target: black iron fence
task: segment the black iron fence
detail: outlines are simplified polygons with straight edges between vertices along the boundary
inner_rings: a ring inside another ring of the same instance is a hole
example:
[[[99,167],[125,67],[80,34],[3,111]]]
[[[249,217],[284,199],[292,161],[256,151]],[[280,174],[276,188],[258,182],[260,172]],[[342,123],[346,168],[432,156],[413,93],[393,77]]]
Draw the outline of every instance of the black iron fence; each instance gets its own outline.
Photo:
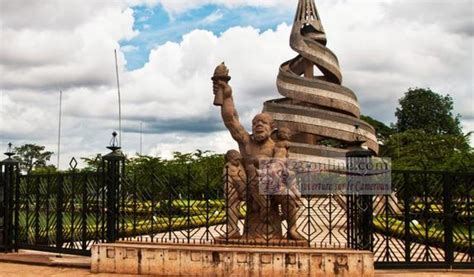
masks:
[[[106,215],[105,194],[107,190],[102,181],[102,173],[84,173],[72,172],[59,174],[23,175],[19,177],[18,191],[15,198],[15,217],[17,221],[14,231],[15,248],[23,248],[86,255],[90,254],[90,246],[94,243],[105,241],[106,235]]]
[[[268,246],[277,245],[328,248],[348,248],[347,233],[352,226],[347,224],[346,202],[336,195],[329,195],[322,197],[303,195],[297,200],[298,210],[296,216],[297,233],[301,236],[298,240],[291,239],[288,235],[288,222],[284,219],[279,227],[265,222],[269,214],[265,214],[258,228],[257,235],[249,235],[248,227],[245,223],[249,216],[249,211],[252,200],[248,198],[235,204],[237,211],[233,210],[230,206],[234,203],[233,196],[225,193],[227,175],[204,178],[203,190],[200,194],[192,190],[192,186],[197,185],[194,177],[199,174],[190,170],[189,179],[180,186],[176,186],[173,176],[157,176],[152,173],[141,176],[147,179],[148,186],[137,187],[138,181],[125,178],[124,188],[121,192],[121,206],[119,216],[119,241],[207,244],[214,244],[218,243],[227,244],[261,245]],[[288,208],[285,201],[280,201],[280,216],[285,213]],[[268,208],[276,204],[271,196],[266,198]],[[282,228],[281,235],[275,235],[274,228]],[[238,228],[239,236],[231,235],[234,228]],[[290,198],[290,195],[283,195],[282,198]]]
[[[14,246],[14,236],[16,236],[14,230],[18,223],[14,215],[14,211],[16,206],[14,196],[17,194],[16,189],[19,176],[17,162],[11,158],[11,154],[9,157],[0,163],[0,250],[11,251]]]
[[[238,214],[230,215],[230,201],[226,189],[227,176],[221,172],[208,172],[188,168],[186,174],[174,175],[162,175],[151,169],[138,170],[132,173],[126,173],[123,156],[116,151],[105,157],[98,172],[79,172],[74,169],[67,173],[21,175],[16,164],[2,162],[0,183],[1,199],[0,214],[0,247],[7,250],[23,248],[86,255],[90,255],[90,246],[95,243],[116,241],[193,243],[256,244],[307,247],[368,249],[374,252],[376,268],[411,267],[473,267],[473,218],[474,174],[439,172],[392,171],[392,194],[376,196],[356,195],[303,195],[297,199],[296,231],[301,238],[292,241],[288,235],[288,221],[283,218],[281,226],[282,236],[265,235],[260,238],[245,236],[245,220],[250,213],[246,200],[238,204]],[[279,216],[284,217],[285,202],[279,201]],[[229,228],[238,228],[239,236],[229,236]],[[271,198],[267,198],[269,208],[273,203]]]
[[[373,237],[374,241],[372,249],[375,255],[375,260],[379,267],[394,267],[421,266],[444,267],[455,266],[459,267],[468,266],[473,267],[473,218],[474,174],[442,172],[436,172],[392,171],[392,188],[394,192],[390,195],[375,197],[373,205],[374,209],[373,218]]]

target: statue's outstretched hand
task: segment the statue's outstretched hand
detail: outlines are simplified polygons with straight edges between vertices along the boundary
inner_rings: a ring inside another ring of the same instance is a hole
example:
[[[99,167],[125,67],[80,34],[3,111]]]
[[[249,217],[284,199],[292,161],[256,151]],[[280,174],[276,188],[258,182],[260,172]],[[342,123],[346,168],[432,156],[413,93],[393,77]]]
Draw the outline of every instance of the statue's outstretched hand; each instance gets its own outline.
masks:
[[[222,93],[222,94],[223,100],[232,96],[232,89],[229,85],[227,81],[222,80],[218,80],[218,81],[213,83],[213,88],[214,94]]]

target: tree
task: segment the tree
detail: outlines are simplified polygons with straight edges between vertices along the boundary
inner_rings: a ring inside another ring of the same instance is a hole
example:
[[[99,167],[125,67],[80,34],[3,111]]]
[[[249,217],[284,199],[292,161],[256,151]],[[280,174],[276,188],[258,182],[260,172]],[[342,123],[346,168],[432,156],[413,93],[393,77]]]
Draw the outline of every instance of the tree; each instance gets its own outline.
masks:
[[[397,169],[430,170],[463,171],[471,171],[474,166],[474,151],[469,145],[469,134],[465,136],[442,134],[429,134],[421,130],[409,130],[404,132],[392,135],[387,141],[383,151],[380,155],[392,158],[392,168]]]
[[[199,197],[206,193],[210,193],[206,189],[214,191],[223,189],[220,183],[224,166],[224,156],[219,154],[215,154],[209,151],[197,150],[191,153],[187,153],[173,152],[173,159],[166,161],[165,166],[167,172],[172,175],[176,183],[176,187],[180,187],[184,188],[187,187],[190,181],[192,184],[191,192],[195,197]],[[192,180],[189,180],[189,176],[192,176]]]
[[[399,101],[400,106],[396,110],[395,114],[397,118],[397,122],[396,125],[399,133],[409,130],[423,130],[426,134],[439,135],[445,134],[452,135],[462,135],[462,131],[460,123],[460,115],[453,115],[453,100],[449,95],[443,96],[434,92],[429,89],[415,88],[410,88]]]
[[[96,156],[94,157],[88,158],[90,157],[81,157],[80,159],[84,162],[86,166],[82,169],[82,171],[87,172],[94,172],[98,171],[102,164],[102,158],[103,158],[101,154],[96,154]]]
[[[20,169],[23,171],[29,172],[32,170],[39,170],[43,172],[45,168],[49,168],[48,172],[54,169],[55,171],[55,167],[51,165],[47,166],[47,161],[50,161],[51,155],[54,153],[50,151],[44,151],[46,146],[42,146],[34,144],[26,144],[19,147],[15,147],[16,156],[14,158],[20,162]]]
[[[173,152],[173,159],[166,160],[156,157],[142,155],[137,157],[126,159],[125,167],[127,179],[135,181],[129,183],[137,184],[137,189],[143,192],[151,193],[162,200],[165,199],[187,195],[191,195],[193,199],[198,199],[205,195],[215,197],[222,194],[222,177],[224,166],[224,159],[223,155],[213,153],[209,151],[196,150],[190,153]],[[127,187],[127,182],[125,182],[125,189],[134,190],[134,187]],[[173,191],[172,197],[166,193],[168,191]]]
[[[382,122],[379,121],[369,116],[361,115],[360,119],[370,124],[375,129],[377,138],[379,142],[379,144],[385,144],[386,140],[393,134],[397,131],[393,128],[388,126]]]

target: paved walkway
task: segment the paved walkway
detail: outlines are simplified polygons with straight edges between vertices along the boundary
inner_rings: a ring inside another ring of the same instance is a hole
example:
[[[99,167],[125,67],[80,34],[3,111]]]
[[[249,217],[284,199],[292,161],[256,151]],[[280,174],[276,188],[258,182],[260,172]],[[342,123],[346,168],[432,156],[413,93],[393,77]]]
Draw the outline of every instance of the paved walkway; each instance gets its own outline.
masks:
[[[84,277],[88,276],[93,277],[125,277],[134,276],[136,275],[114,274],[92,274],[88,269],[59,267],[55,266],[47,266],[31,265],[12,263],[8,263],[0,262],[0,277],[15,277],[19,276],[24,277],[73,277]],[[377,270],[375,277],[410,277],[414,276],[421,277],[443,277],[466,276],[474,276],[474,270],[454,270],[450,271],[444,270]]]
[[[133,276],[135,275],[115,274],[94,274],[90,273],[89,269],[67,268],[63,267],[49,266],[44,266],[30,265],[11,263],[6,263],[0,262],[0,277],[60,277],[83,277],[87,276],[100,277],[124,277]]]
[[[86,269],[90,268],[91,261],[90,257],[71,255],[60,254],[28,250],[21,250],[17,253],[0,253],[0,262],[5,263],[24,264],[31,265],[52,266],[74,268],[81,268]]]
[[[469,276],[474,276],[474,270],[376,270],[376,277],[414,277],[412,276],[421,277],[446,277]]]

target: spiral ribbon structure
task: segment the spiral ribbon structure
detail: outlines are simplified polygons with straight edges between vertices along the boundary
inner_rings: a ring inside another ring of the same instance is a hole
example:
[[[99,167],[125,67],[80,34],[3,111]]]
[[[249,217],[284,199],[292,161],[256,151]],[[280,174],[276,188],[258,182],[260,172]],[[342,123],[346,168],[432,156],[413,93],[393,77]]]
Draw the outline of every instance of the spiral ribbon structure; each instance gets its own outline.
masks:
[[[315,5],[314,0],[299,0],[298,6],[290,38],[290,47],[297,52],[298,56],[284,63],[280,67],[277,83],[278,92],[286,98],[267,101],[264,105],[264,111],[271,114],[279,127],[287,127],[295,132],[291,139],[292,144],[290,151],[298,156],[326,156],[331,157],[342,155],[347,151],[347,147],[357,141],[365,141],[365,145],[377,155],[378,146],[374,128],[360,119],[360,107],[356,96],[352,90],[342,86],[342,76],[337,57],[326,45],[326,36]],[[313,72],[315,67],[321,71],[322,76],[314,76]],[[319,145],[324,141],[331,141],[331,147]]]

